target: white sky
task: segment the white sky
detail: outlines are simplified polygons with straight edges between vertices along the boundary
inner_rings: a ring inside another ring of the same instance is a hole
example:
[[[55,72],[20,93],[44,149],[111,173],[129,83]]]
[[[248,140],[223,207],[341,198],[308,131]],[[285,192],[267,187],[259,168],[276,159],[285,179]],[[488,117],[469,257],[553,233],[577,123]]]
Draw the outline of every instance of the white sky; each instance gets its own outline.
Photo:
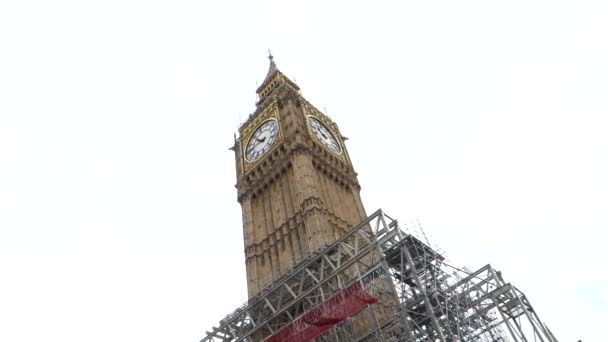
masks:
[[[236,201],[233,153],[228,150],[237,127],[254,109],[256,81],[261,82],[267,70],[266,49],[271,48],[280,69],[299,84],[305,97],[339,123],[363,187],[362,196],[369,213],[380,207],[403,222],[418,218],[433,241],[447,251],[453,262],[473,269],[490,262],[524,292],[560,341],[608,341],[608,308],[607,236],[608,220],[608,4],[604,1],[446,1],[372,2],[208,1],[9,1],[0,2],[0,341],[147,341],[196,341],[246,299],[240,207]]]

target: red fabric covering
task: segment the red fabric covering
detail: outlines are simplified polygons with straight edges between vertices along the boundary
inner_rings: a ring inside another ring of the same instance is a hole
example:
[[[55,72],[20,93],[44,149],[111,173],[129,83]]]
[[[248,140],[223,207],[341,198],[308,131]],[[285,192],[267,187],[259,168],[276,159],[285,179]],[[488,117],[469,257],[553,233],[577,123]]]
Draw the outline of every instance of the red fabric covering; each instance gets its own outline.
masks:
[[[372,296],[361,287],[359,283],[355,283],[297,318],[274,334],[266,338],[263,342],[305,342],[310,341],[357,312],[367,305],[376,302],[376,298]]]

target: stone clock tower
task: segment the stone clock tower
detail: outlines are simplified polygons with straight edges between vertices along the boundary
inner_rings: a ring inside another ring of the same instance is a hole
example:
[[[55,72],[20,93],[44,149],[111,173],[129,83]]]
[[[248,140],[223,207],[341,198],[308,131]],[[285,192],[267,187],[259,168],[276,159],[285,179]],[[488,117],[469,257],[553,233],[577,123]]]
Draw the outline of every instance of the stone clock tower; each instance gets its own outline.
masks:
[[[337,125],[303,98],[297,85],[278,70],[271,55],[270,65],[267,76],[257,90],[258,100],[255,111],[241,126],[234,148],[236,159],[238,200],[242,207],[242,211],[248,292],[250,299],[298,262],[322,246],[333,242],[354,225],[365,219],[366,214],[359,195],[360,186]]]

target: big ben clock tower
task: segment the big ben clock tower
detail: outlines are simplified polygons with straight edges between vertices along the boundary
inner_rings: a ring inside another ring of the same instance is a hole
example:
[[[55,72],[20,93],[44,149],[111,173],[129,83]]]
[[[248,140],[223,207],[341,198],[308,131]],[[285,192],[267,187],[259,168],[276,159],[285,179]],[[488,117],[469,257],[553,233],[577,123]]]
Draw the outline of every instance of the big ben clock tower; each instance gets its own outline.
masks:
[[[243,226],[248,292],[250,298],[308,255],[326,244],[332,243],[351,227],[364,219],[366,215],[359,193],[360,186],[337,125],[328,117],[319,111],[300,94],[299,87],[279,70],[270,55],[270,67],[264,80],[257,90],[258,99],[255,110],[241,126],[234,147],[236,159],[238,200],[242,207]]]
[[[247,302],[220,321],[220,325],[212,328],[201,342],[326,342],[503,341],[528,341],[526,330],[533,333],[533,339],[548,342],[558,341],[536,315],[525,295],[511,284],[504,281],[500,273],[488,265],[474,272],[447,264],[443,255],[424,242],[427,236],[399,228],[398,222],[378,210],[368,217],[361,202],[357,177],[337,125],[301,96],[298,85],[281,73],[270,56],[270,68],[257,93],[256,109],[242,125],[233,148],[236,158],[238,200],[242,209],[248,292]]]

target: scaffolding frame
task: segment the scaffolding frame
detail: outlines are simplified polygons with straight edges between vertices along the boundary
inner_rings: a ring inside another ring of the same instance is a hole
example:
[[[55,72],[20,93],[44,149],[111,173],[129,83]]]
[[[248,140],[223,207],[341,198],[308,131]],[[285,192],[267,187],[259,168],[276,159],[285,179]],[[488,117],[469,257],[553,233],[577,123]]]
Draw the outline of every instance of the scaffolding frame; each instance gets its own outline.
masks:
[[[501,342],[558,342],[538,316],[525,295],[514,286],[504,281],[500,272],[487,265],[474,272],[448,265],[443,255],[422,241],[426,236],[417,236],[414,232],[400,229],[397,221],[378,210],[353,228],[335,242],[323,246],[300,262],[246,303],[220,321],[220,325],[207,332],[201,342],[239,341],[271,341],[273,337],[301,322],[301,318],[315,310],[327,310],[327,304],[353,287],[358,286],[377,301],[362,306],[351,316],[327,324],[326,329],[315,341],[342,342],[401,341],[405,342],[432,341],[448,342],[457,341]],[[296,338],[292,341],[306,341]]]

